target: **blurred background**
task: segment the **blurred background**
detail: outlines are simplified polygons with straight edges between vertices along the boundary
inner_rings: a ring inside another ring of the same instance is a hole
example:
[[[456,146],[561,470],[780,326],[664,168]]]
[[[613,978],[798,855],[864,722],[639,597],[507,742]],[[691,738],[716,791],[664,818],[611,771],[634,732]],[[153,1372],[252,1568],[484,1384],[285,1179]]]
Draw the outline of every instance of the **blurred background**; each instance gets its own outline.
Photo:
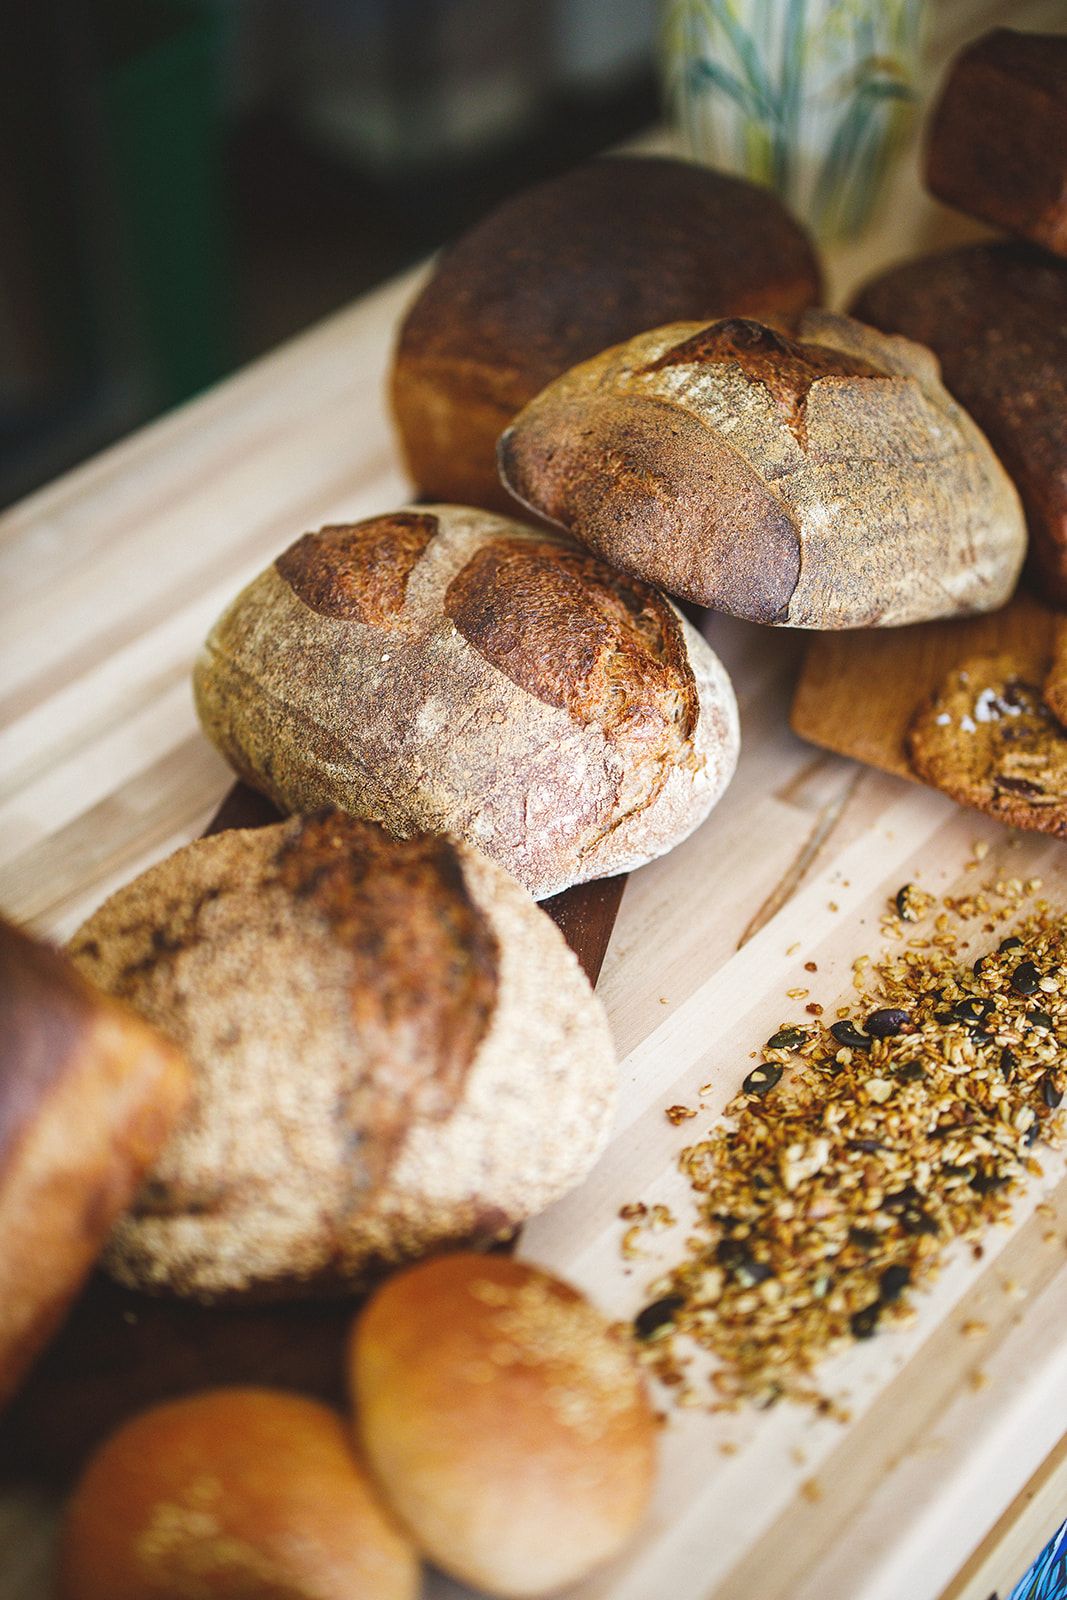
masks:
[[[3,0],[0,31],[0,505],[8,503],[278,343],[453,237],[504,195],[649,128],[661,116],[656,67],[657,0],[44,0]],[[1067,27],[1067,0],[927,0],[924,27],[929,61],[996,22],[1045,27],[1056,12]]]

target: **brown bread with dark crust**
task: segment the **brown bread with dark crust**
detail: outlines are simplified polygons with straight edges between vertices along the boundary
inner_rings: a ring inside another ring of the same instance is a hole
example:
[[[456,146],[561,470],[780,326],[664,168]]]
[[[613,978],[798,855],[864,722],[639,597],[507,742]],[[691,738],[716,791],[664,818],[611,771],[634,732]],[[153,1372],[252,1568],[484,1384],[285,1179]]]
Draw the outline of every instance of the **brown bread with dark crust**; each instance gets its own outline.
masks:
[[[1067,265],[1026,244],[998,243],[960,248],[908,262],[885,273],[861,289],[852,308],[856,315],[888,332],[899,333],[928,345],[938,356],[946,386],[981,427],[1019,491],[1026,512],[1030,537],[1029,565],[1043,599],[1067,604]]]
[[[527,405],[498,443],[501,472],[517,500],[571,532],[605,561],[685,599],[760,622],[824,629],[888,626],[994,609],[1010,596],[1022,561],[1026,536],[1017,495],[984,437],[944,388],[929,350],[843,317],[809,309],[792,337],[753,320],[731,318],[706,327],[683,322],[645,332],[568,371]]]
[[[1067,255],[1067,35],[1024,33],[998,27],[975,41],[955,59],[930,122],[926,155],[926,182],[931,191],[946,203],[1063,255]]]
[[[51,1336],[105,1244],[114,1222],[132,1199],[186,1103],[190,1073],[176,1048],[122,1005],[93,989],[60,954],[0,920],[0,1406],[10,1397],[36,1355]]]
[[[624,338],[670,321],[749,315],[787,324],[822,295],[818,263],[805,234],[768,190],[695,164],[666,158],[600,158],[507,200],[445,253],[401,326],[393,374],[392,403],[406,461],[419,495],[508,511],[512,504],[497,478],[495,439],[527,401],[561,372]]]
[[[726,675],[710,648],[664,596],[560,536],[466,507],[432,505],[305,535],[239,596],[212,628],[193,678],[203,728],[241,776],[289,813],[329,803],[378,822],[397,836],[445,831],[464,837],[514,874],[537,898],[637,867],[683,839],[706,815],[732,774],[738,743],[736,708]],[[375,553],[370,571],[359,564],[367,550]]]
[[[607,1138],[614,1095],[614,1058],[601,1007],[554,924],[505,873],[464,844],[440,838],[393,840],[372,824],[329,811],[258,829],[229,831],[193,842],[119,891],[75,934],[70,950],[81,971],[128,1001],[183,1045],[194,1072],[194,1097],[130,1212],[115,1232],[105,1265],[126,1285],[211,1299],[268,1299],[350,1290],[394,1264],[457,1241],[492,1240],[583,1178]]]

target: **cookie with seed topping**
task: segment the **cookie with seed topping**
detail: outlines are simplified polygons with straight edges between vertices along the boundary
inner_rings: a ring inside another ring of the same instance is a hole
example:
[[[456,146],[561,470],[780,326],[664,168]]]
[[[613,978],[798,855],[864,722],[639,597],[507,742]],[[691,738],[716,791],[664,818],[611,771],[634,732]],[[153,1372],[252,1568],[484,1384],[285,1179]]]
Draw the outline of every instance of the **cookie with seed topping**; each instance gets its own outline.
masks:
[[[917,775],[961,803],[971,806],[1014,826],[1067,836],[1067,735],[1045,701],[1041,685],[1020,674],[1015,657],[1003,653],[971,657],[953,670],[916,714],[905,737],[909,759]]]

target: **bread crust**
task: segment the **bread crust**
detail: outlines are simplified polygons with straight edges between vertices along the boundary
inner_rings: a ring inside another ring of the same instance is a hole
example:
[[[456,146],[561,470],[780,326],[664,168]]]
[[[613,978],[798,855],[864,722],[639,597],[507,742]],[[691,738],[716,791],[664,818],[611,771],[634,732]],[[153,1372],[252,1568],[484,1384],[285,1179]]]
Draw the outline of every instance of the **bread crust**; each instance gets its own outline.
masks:
[[[854,312],[879,328],[927,343],[939,358],[946,386],[984,432],[1022,496],[1030,535],[1029,565],[1038,593],[1055,603],[1067,604],[1067,265],[1025,244],[999,243],[959,248],[905,263],[863,286],[854,303]]]
[[[977,39],[956,58],[928,125],[925,180],[932,193],[950,205],[1028,239],[1062,256],[1067,255],[1067,37],[1061,34],[1040,34],[997,28]]]
[[[195,1097],[133,1209],[115,1231],[105,1265],[125,1284],[205,1298],[280,1298],[358,1287],[384,1267],[456,1240],[489,1239],[507,1230],[582,1179],[607,1139],[614,1098],[614,1057],[602,1009],[556,927],[505,874],[464,845],[435,838],[393,842],[373,825],[327,814],[196,841],[118,892],[76,933],[70,948],[77,966],[159,1024],[184,1046],[195,1075]]]
[[[940,384],[936,360],[922,347],[825,312],[807,311],[794,339],[753,321],[733,319],[707,327],[685,322],[641,335],[568,372],[528,405],[499,441],[501,472],[517,499],[574,534],[601,556],[690,600],[754,620],[806,628],[888,626],[995,608],[1008,599],[1026,548],[1018,497],[983,436]]]
[[[445,830],[466,838],[514,873],[538,899],[578,882],[629,870],[672,848],[706,816],[732,776],[739,740],[736,705],[725,671],[705,642],[661,595],[605,566],[569,540],[470,508],[431,506],[305,537],[245,590],[212,629],[195,670],[194,683],[201,724],[239,774],[288,812],[330,803],[379,822],[397,836]],[[435,529],[405,576],[402,600],[370,623],[354,613],[347,541],[384,548],[387,529],[414,515]],[[295,550],[306,573],[312,547],[317,575],[313,606],[306,583],[292,583]],[[325,601],[330,563],[346,574],[345,600]]]
[[[190,1073],[177,1050],[124,1006],[93,990],[61,955],[0,921],[0,1038],[4,1047],[0,1076],[0,1405],[10,1398],[37,1353],[50,1338],[103,1247],[114,1222],[133,1197],[186,1103]]]
[[[408,469],[422,497],[512,510],[495,469],[495,440],[524,404],[566,369],[624,338],[669,321],[745,314],[789,321],[821,296],[820,268],[804,233],[768,190],[698,165],[665,157],[600,158],[509,199],[446,251],[400,327],[392,380],[393,409]]]

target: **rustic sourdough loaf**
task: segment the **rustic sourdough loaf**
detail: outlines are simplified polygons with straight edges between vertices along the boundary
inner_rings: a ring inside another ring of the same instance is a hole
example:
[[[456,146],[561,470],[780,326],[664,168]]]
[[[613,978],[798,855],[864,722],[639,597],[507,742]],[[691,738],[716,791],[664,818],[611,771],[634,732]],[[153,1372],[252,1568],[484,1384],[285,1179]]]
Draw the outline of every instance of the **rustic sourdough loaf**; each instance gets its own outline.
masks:
[[[529,404],[499,442],[501,471],[513,494],[624,570],[691,600],[762,622],[809,628],[885,626],[996,608],[1010,596],[1024,555],[1025,531],[1017,495],[984,437],[941,385],[935,358],[919,345],[883,334],[845,317],[809,310],[793,339],[750,319],[668,326],[639,336],[570,371]]]
[[[1040,34],[996,28],[967,46],[954,62],[929,124],[926,155],[926,181],[932,192],[946,203],[1067,256],[1067,34]]]
[[[541,1208],[583,1177],[606,1140],[613,1105],[615,1064],[602,1008],[555,925],[504,872],[469,847],[437,837],[395,842],[372,824],[325,812],[265,828],[222,833],[187,846],[112,896],[72,939],[71,954],[83,973],[125,1000],[184,1047],[195,1074],[194,1099],[129,1215],[114,1233],[106,1263],[122,1283],[205,1297],[289,1295],[357,1284],[384,1266],[456,1240],[490,1239]]]
[[[880,328],[926,343],[938,356],[946,385],[982,429],[1020,492],[1029,525],[1031,566],[1039,593],[1055,603],[1067,603],[1067,264],[1033,247],[1013,242],[959,248],[906,263],[879,276],[861,290],[853,306],[856,315]]]
[[[508,868],[540,899],[581,880],[627,871],[672,847],[703,819],[731,777],[738,749],[737,710],[726,674],[705,641],[656,590],[622,575],[561,537],[467,508],[430,505],[305,535],[247,588],[214,626],[195,670],[196,701],[204,728],[241,776],[290,812],[328,803],[380,822],[396,835],[446,831],[466,838]]]
[[[495,468],[495,440],[519,409],[554,377],[609,345],[667,321],[746,315],[788,320],[820,298],[819,268],[805,234],[768,190],[692,163],[662,158],[597,159],[506,201],[448,250],[414,303],[400,330],[392,381],[393,405],[404,456],[421,496],[510,510]]]
[[[115,1220],[132,1199],[186,1103],[191,1075],[176,1049],[126,1007],[92,988],[63,956],[0,920],[0,1405],[8,1400],[36,1355],[55,1330],[102,1249]]]

